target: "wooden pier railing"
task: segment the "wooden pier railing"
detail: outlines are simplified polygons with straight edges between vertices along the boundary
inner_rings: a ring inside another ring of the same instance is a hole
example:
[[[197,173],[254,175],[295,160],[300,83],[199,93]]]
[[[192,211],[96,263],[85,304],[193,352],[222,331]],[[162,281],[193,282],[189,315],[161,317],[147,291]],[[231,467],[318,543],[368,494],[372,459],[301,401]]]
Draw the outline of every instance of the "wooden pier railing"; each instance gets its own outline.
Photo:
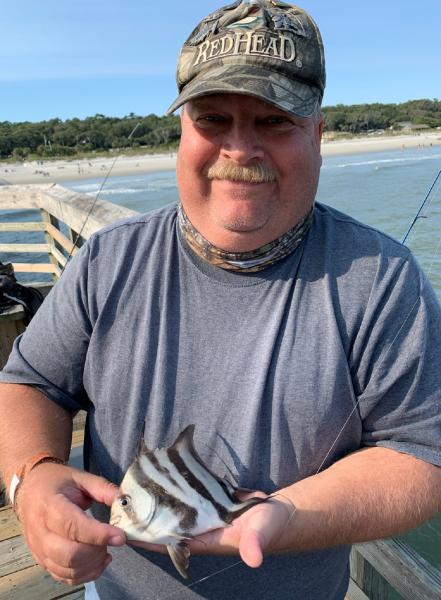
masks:
[[[46,256],[46,261],[19,262],[14,261],[13,265],[16,273],[31,273],[35,274],[48,273],[57,279],[69,256],[74,254],[82,244],[93,232],[114,221],[137,213],[126,208],[85,195],[81,195],[55,184],[45,185],[20,185],[0,187],[0,210],[35,211],[35,221],[8,221],[0,219],[0,258],[6,263],[8,255],[27,254],[37,254]],[[13,232],[28,234],[38,232],[44,234],[45,242],[33,243],[2,243],[1,235]]]
[[[0,210],[36,210],[36,219],[31,222],[16,221],[4,220],[0,211],[0,261],[7,262],[7,254],[36,253],[46,256],[45,262],[32,263],[13,260],[16,273],[30,273],[37,277],[44,272],[56,280],[70,255],[76,253],[72,246],[75,240],[79,247],[93,232],[119,219],[137,214],[133,211],[101,200],[95,202],[93,197],[78,194],[56,185],[43,185],[7,186],[0,187]],[[400,539],[374,541],[355,546],[351,555],[351,579],[346,600],[389,600],[391,587],[405,600],[441,600],[441,571],[431,565]],[[0,598],[7,600],[24,600],[65,598],[69,600],[83,600],[84,592],[82,586],[72,589],[55,582],[37,565],[27,549],[18,524],[9,506],[0,509]],[[24,329],[24,313],[17,307],[0,316],[0,369],[10,350],[14,337]],[[44,232],[45,240],[36,244],[22,243],[2,243],[2,233],[19,232],[36,232]],[[73,453],[82,448],[83,422],[77,423],[73,439]]]

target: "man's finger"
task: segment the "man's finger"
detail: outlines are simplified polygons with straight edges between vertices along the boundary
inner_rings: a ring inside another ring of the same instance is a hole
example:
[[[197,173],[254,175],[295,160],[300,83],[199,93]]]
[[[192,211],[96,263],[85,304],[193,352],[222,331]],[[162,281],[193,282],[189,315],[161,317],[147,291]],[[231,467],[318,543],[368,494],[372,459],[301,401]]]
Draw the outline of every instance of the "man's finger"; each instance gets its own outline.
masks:
[[[67,569],[63,569],[55,565],[55,566],[48,565],[47,570],[50,575],[56,580],[62,583],[73,586],[74,585],[81,585],[95,580],[99,578],[112,560],[111,555],[107,555],[104,561],[99,566],[87,570],[82,573]]]
[[[83,492],[91,497],[97,502],[111,506],[118,494],[118,487],[104,478],[102,477],[96,476],[80,470],[72,470],[72,478],[74,482]]]
[[[124,545],[126,541],[125,536],[122,530],[109,524],[102,523],[91,517],[80,508],[60,494],[54,498],[50,513],[50,521],[46,521],[47,528],[60,536],[72,541],[97,546],[119,546]]]
[[[248,529],[243,532],[240,541],[239,552],[242,559],[249,567],[256,568],[261,566],[263,562],[262,544],[258,532],[252,529]]]
[[[49,531],[45,539],[44,549],[46,554],[45,562],[50,561],[50,563],[64,569],[70,569],[74,571],[79,571],[87,568],[89,571],[99,567],[104,561],[107,555],[107,550],[106,546],[99,547],[87,544],[83,544],[65,539]]]
[[[139,541],[129,540],[127,542],[128,545],[138,547],[147,550],[147,551],[156,552],[163,554],[167,554],[167,548],[165,545],[159,544],[153,544]]]

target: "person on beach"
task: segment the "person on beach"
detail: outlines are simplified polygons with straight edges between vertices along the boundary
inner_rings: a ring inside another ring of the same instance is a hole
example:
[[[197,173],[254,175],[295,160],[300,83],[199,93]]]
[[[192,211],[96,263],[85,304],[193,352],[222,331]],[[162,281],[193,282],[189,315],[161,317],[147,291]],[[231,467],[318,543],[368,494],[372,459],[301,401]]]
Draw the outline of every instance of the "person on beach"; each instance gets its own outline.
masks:
[[[86,597],[107,600],[167,598],[343,600],[348,586],[350,544],[395,535],[435,515],[441,508],[441,308],[430,285],[407,248],[384,235],[315,200],[321,163],[320,150],[323,122],[320,107],[325,85],[324,47],[316,24],[302,9],[277,1],[249,0],[219,9],[199,23],[182,48],[178,66],[179,95],[168,112],[182,107],[182,137],[176,166],[180,203],[112,225],[93,235],[76,255],[22,337],[18,338],[1,378],[0,467],[35,559],[57,580],[73,584],[88,582]],[[120,480],[133,460],[142,431],[148,448],[167,446],[190,423],[196,423],[199,449],[205,447],[208,466],[219,475],[232,473],[241,487],[279,494],[236,519],[231,527],[209,533],[190,543],[192,585],[188,588],[159,547],[127,545],[123,532],[107,523]],[[82,408],[88,413],[84,444],[85,472],[64,464],[69,454],[73,415]]]

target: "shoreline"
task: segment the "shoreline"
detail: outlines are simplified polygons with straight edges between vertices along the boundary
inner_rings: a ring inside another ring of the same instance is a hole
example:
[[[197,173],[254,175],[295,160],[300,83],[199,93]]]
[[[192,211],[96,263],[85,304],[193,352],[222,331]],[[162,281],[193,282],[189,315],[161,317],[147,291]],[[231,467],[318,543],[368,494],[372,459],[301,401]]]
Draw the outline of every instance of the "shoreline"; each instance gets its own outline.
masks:
[[[117,161],[112,157],[85,159],[58,160],[52,161],[44,160],[10,164],[0,162],[0,184],[59,183],[69,181],[100,178],[106,177],[113,163],[112,176],[128,176],[174,170],[176,165],[176,153],[154,155],[120,156]],[[441,131],[436,133],[413,135],[387,136],[376,136],[333,141],[323,140],[322,145],[322,154],[324,158],[333,156],[357,154],[395,150],[422,149],[434,146],[441,146]]]

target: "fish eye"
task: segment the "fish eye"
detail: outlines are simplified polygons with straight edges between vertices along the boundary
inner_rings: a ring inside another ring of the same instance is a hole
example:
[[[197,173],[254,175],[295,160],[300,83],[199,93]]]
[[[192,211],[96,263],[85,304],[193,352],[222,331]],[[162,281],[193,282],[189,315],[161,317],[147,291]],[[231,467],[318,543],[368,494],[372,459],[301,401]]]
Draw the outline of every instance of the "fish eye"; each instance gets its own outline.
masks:
[[[126,495],[122,495],[118,500],[119,503],[121,507],[126,508],[130,503],[130,496]]]

